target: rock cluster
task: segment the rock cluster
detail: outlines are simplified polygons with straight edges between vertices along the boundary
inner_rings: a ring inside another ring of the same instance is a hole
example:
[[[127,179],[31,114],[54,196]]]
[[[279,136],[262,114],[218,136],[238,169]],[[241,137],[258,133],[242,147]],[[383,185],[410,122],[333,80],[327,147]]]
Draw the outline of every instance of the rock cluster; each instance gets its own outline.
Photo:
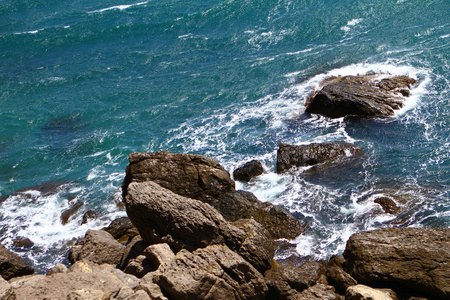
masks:
[[[23,265],[21,261],[10,263],[5,258],[11,253],[1,254],[0,299],[246,299],[418,299],[410,297],[419,296],[428,299],[447,299],[450,295],[450,271],[449,265],[450,229],[404,229],[392,228],[354,234],[350,239],[343,256],[333,256],[328,263],[310,261],[300,265],[281,265],[273,260],[275,247],[274,238],[292,238],[301,233],[302,224],[280,207],[260,202],[252,193],[232,190],[209,193],[208,197],[199,196],[200,200],[178,194],[179,185],[167,184],[165,188],[159,182],[167,182],[175,176],[181,180],[180,174],[170,174],[173,157],[178,164],[180,155],[162,154],[168,161],[161,160],[161,154],[134,154],[130,156],[130,164],[158,156],[157,168],[164,170],[155,181],[138,175],[152,173],[141,166],[135,170],[129,166],[125,184],[124,199],[129,218],[119,218],[102,230],[88,230],[85,237],[72,248],[70,255],[73,266],[56,265],[44,275],[29,275],[33,269],[25,266],[25,273],[9,271],[9,264]],[[200,170],[208,176],[223,169],[212,160],[185,154],[182,160],[190,163],[189,168]],[[185,176],[200,177],[192,172]],[[184,182],[193,182],[188,178],[183,178]],[[201,165],[196,167],[195,159]]]

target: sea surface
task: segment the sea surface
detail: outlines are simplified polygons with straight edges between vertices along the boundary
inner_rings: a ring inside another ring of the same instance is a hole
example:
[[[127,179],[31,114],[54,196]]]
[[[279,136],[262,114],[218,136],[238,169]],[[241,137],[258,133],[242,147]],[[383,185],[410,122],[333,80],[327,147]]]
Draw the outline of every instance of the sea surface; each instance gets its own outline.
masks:
[[[311,259],[325,259],[344,250],[347,239],[355,232],[389,226],[432,227],[450,227],[450,0],[360,0],[230,0],[226,1],[136,0],[0,0],[0,242],[23,257],[41,273],[58,262],[67,263],[67,250],[88,228],[99,229],[126,212],[118,205],[129,153],[164,151],[202,154],[216,159],[230,172],[250,160],[257,159],[263,163],[266,173],[247,184],[237,182],[237,188],[253,192],[259,199],[283,206],[309,226],[304,234],[291,241],[289,250],[276,253],[280,261],[294,255]],[[408,75],[418,80],[404,108],[390,118],[344,120],[304,114],[305,100],[325,77],[369,72]],[[349,142],[362,148],[363,156],[351,163],[318,172],[302,169],[290,174],[278,175],[275,169],[277,148],[280,142],[299,145],[314,142]],[[397,214],[386,213],[374,201],[382,196],[395,201],[400,210]],[[34,244],[30,249],[13,246],[18,238],[28,238]],[[99,217],[82,225],[82,216],[90,209]],[[64,223],[60,216],[71,207],[72,213]]]

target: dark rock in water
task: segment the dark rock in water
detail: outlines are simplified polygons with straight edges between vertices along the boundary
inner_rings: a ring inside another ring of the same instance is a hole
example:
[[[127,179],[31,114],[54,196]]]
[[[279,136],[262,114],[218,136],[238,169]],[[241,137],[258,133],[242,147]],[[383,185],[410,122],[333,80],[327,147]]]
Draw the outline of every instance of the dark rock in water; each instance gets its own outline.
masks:
[[[403,107],[404,97],[409,95],[409,90],[417,81],[407,76],[388,76],[382,79],[378,73],[373,75],[334,77],[326,79],[322,84],[321,90],[311,95],[307,102],[306,112],[318,114],[333,118],[338,118],[348,116],[392,116],[394,111]]]
[[[400,210],[400,209],[393,200],[387,197],[379,197],[381,198],[377,198],[374,202],[381,205],[383,209],[386,213],[393,214],[397,214]]]
[[[202,248],[212,244],[217,244],[226,243],[230,248],[234,250],[239,248],[245,238],[245,233],[239,229],[227,222],[219,212],[206,203],[178,195],[154,182],[149,181],[147,182],[133,182],[128,185],[127,192],[125,198],[127,213],[130,219],[138,230],[143,240],[150,244],[161,243],[167,243],[176,250],[185,249],[192,251],[198,248]]]
[[[227,247],[222,245],[212,245],[205,248],[198,249],[191,253],[185,250],[179,251],[171,263],[161,265],[159,269],[155,272],[155,281],[161,288],[166,293],[173,299],[187,300],[194,299],[213,299],[217,300],[242,299],[264,299],[267,292],[267,287],[265,283],[264,278],[253,266]]]
[[[232,223],[234,225],[245,232],[247,237],[236,252],[253,265],[258,271],[262,273],[271,268],[273,260],[275,248],[275,243],[267,230],[263,228],[260,224],[253,219],[241,219]]]
[[[128,217],[122,217],[114,220],[108,225],[109,226],[101,229],[111,234],[114,238],[120,242],[120,243],[125,244],[129,242],[136,236],[139,234],[137,230],[134,226],[131,221]]]
[[[297,267],[293,266],[278,266],[273,268],[265,273],[266,282],[269,288],[268,299],[296,299],[295,295],[317,284],[325,273],[325,265],[320,262],[313,262],[311,261]]]
[[[71,248],[69,256],[69,260],[73,263],[77,261],[84,260],[99,264],[107,264],[118,265],[120,262],[125,249],[125,247],[114,239],[108,232],[101,230],[88,230],[83,240],[82,240]]]
[[[268,202],[262,202],[258,200],[254,194],[244,191],[233,191],[224,195],[211,204],[224,216],[224,218],[229,221],[234,221],[241,219],[253,218],[259,223],[276,239],[282,238],[293,239],[301,234],[304,227],[299,220],[298,220],[281,207],[272,204]]]
[[[80,224],[85,224],[90,220],[92,220],[98,218],[98,214],[95,212],[91,210],[89,210],[83,215],[82,219],[82,223]]]
[[[250,181],[253,178],[260,175],[264,172],[262,164],[258,161],[257,160],[253,160],[249,162],[248,162],[244,165],[238,168],[233,172],[233,176],[235,180],[246,182]]]
[[[14,253],[10,251],[2,245],[0,243],[0,273],[3,278],[7,280],[11,279],[11,278],[20,276],[29,275],[34,273],[34,269],[24,261],[21,257]]]
[[[70,207],[62,212],[61,215],[61,221],[63,225],[66,225],[69,221],[69,219],[79,211],[84,204],[82,201],[78,201],[73,203],[72,203]]]
[[[434,298],[450,299],[450,250],[450,228],[431,229],[415,228],[386,228],[377,230],[359,233],[352,236],[348,241],[344,256],[346,260],[346,271],[360,283],[393,285],[397,287],[402,287],[426,293]]]
[[[129,159],[130,163],[126,170],[126,176],[123,185],[123,196],[126,196],[128,189],[128,185],[133,182],[138,182],[153,181],[177,194],[206,202],[210,202],[225,193],[234,190],[235,186],[234,181],[231,180],[230,175],[216,160],[199,155],[187,154],[179,154],[163,151],[154,153],[133,153],[129,155]]]
[[[33,247],[34,245],[34,243],[28,238],[20,237],[16,239],[15,239],[13,243],[13,247],[18,248],[26,248],[28,249]]]
[[[295,167],[309,166],[326,162],[335,161],[341,158],[345,158],[360,152],[360,148],[352,145],[333,143],[314,143],[306,145],[299,145],[297,146],[280,143],[277,153],[277,173],[282,173],[288,170],[292,167],[297,166]]]

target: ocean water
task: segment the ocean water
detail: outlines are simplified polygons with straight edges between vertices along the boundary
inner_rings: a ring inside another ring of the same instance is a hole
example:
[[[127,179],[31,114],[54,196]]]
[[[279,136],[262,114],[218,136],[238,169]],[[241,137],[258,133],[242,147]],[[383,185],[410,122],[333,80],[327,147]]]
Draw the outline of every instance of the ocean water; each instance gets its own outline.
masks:
[[[310,227],[305,233],[292,241],[289,250],[277,253],[277,259],[285,259],[294,254],[311,259],[325,259],[344,250],[347,238],[355,232],[389,226],[450,227],[450,13],[450,2],[446,0],[404,0],[392,1],[308,0],[148,1],[136,0],[2,1],[0,7],[0,241],[32,264],[39,273],[59,262],[66,262],[68,248],[90,228],[101,228],[117,217],[126,215],[124,209],[118,206],[128,154],[133,152],[166,150],[174,152],[202,154],[216,159],[230,172],[250,159],[259,159],[264,164],[265,174],[247,184],[237,183],[237,188],[253,192],[262,200],[282,205]],[[347,121],[303,114],[306,98],[322,79],[332,75],[362,74],[376,72],[411,76],[419,80],[404,108],[391,118]],[[309,169],[279,176],[274,169],[279,142],[294,144],[317,142],[348,142],[361,147],[364,155],[348,164],[313,174]],[[393,199],[402,210],[396,215],[385,213],[374,200],[382,196]],[[13,243],[18,237],[30,239],[34,244],[30,249],[16,248]],[[81,225],[82,215],[90,209],[100,216]],[[75,210],[65,225],[61,219],[61,214],[72,206]]]

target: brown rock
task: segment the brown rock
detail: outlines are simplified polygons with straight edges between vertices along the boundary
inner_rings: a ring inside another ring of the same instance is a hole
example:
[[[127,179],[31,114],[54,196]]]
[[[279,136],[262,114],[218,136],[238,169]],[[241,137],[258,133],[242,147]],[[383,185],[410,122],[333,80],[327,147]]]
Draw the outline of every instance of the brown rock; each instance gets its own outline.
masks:
[[[69,221],[69,219],[73,217],[81,208],[84,205],[82,201],[76,201],[78,202],[73,202],[69,208],[65,210],[61,213],[61,221],[63,225],[66,225]]]
[[[20,237],[13,241],[13,247],[18,248],[26,248],[28,249],[33,247],[34,245],[34,244],[31,240],[27,238]]]
[[[406,76],[390,76],[380,79],[379,74],[374,75],[353,76],[335,77],[326,79],[322,84],[321,90],[312,94],[309,98],[307,102],[306,112],[318,114],[333,118],[338,118],[348,116],[392,116],[395,110],[399,109],[403,106],[404,96],[408,96],[410,87],[417,81]]]
[[[312,165],[335,161],[354,155],[360,152],[359,148],[353,145],[333,143],[314,143],[306,145],[302,145],[296,146],[280,143],[277,153],[277,173],[283,173],[293,167],[311,166]]]
[[[162,187],[155,182],[131,182],[128,187],[128,192],[125,198],[127,213],[129,217],[139,232],[144,241],[150,244],[161,243],[167,243],[176,250],[183,249],[193,250],[213,244],[219,244],[226,243],[231,249],[238,249],[245,238],[245,233],[237,228],[233,226],[223,219],[222,215],[214,209],[208,204],[178,195]]]
[[[263,168],[262,163],[256,160],[253,160],[249,162],[238,168],[233,172],[233,176],[235,180],[246,182],[250,181],[253,178],[262,174],[263,174]]]
[[[165,244],[156,244],[148,246],[143,252],[143,253],[152,264],[157,268],[162,264],[164,263],[168,263],[173,259],[175,258],[175,255],[172,250],[171,250],[169,245],[164,243]]]
[[[109,226],[101,229],[109,233],[117,240],[121,243],[126,244],[132,240],[133,238],[139,234],[137,230],[133,225],[129,218],[127,217],[122,217],[114,220],[108,225]]]
[[[5,300],[15,300],[16,298],[16,296],[12,286],[2,277],[0,275],[0,299]]]
[[[390,284],[399,287],[404,287],[426,293],[436,298],[448,299],[450,295],[450,250],[450,228],[433,229],[413,228],[386,228],[355,234],[349,239],[344,255],[347,261],[346,266],[348,273],[361,283],[377,283]]]
[[[124,271],[125,273],[133,275],[139,278],[141,278],[147,274],[148,273],[156,270],[155,266],[143,255],[139,255],[135,258],[130,260],[129,261]]]
[[[91,210],[89,210],[83,215],[82,219],[82,223],[80,224],[85,224],[90,220],[92,220],[98,218],[98,214],[95,212]]]
[[[177,154],[163,151],[154,153],[133,153],[129,155],[130,164],[127,168],[126,175],[123,185],[123,195],[126,196],[128,192],[128,185],[133,182],[138,182],[153,181],[177,194],[191,198],[209,202],[227,192],[234,190],[235,186],[228,173],[216,160],[199,155],[187,154]]]
[[[280,207],[267,202],[262,202],[258,200],[254,194],[244,191],[233,191],[225,194],[217,200],[212,202],[212,206],[218,210],[223,215],[225,219],[232,222],[241,219],[253,218],[265,228],[270,233],[273,238],[278,239],[282,238],[293,239],[301,234],[304,227],[301,223],[288,212]]]
[[[120,263],[125,247],[114,239],[108,232],[101,230],[88,230],[83,240],[73,246],[69,254],[69,259],[72,263],[81,260],[85,260],[100,264],[109,264],[116,265]]]
[[[148,243],[143,241],[139,234],[138,236],[137,234],[125,248],[119,267],[123,271],[127,266],[130,260],[137,258],[138,256],[142,254],[144,250],[148,245]]]
[[[397,214],[400,210],[398,206],[396,204],[391,198],[385,197],[379,197],[381,198],[377,198],[374,202],[381,205],[381,206],[386,213],[393,214]]]
[[[332,266],[328,266],[326,273],[328,283],[334,286],[339,293],[344,294],[345,294],[346,291],[348,287],[352,286],[357,284],[357,282],[351,275],[346,272],[340,267],[333,265]]]
[[[2,245],[0,243],[0,274],[4,279],[8,280],[14,277],[28,275],[34,273],[34,269],[28,264],[18,255],[10,251]]]
[[[330,286],[320,283],[310,287],[301,293],[296,295],[291,299],[300,300],[337,300],[339,299],[338,295],[334,292],[334,288]]]
[[[395,293],[395,292],[389,289],[375,289],[364,285],[358,284],[348,288],[345,294],[345,299],[348,300],[398,300],[398,298]]]
[[[178,252],[175,259],[170,263],[162,265],[157,271],[156,282],[171,298],[183,300],[186,299],[212,299],[217,300],[224,299],[228,300],[237,299],[264,299],[265,295],[267,291],[267,287],[261,274],[240,256],[225,246],[217,245],[212,245],[202,249],[198,249],[192,253],[185,250]]]

